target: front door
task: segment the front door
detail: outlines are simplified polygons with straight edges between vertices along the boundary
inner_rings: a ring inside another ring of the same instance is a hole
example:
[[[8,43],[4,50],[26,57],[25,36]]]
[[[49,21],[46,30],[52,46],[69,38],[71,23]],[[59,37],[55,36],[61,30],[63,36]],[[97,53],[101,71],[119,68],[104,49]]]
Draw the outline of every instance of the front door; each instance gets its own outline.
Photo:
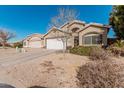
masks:
[[[76,36],[74,38],[74,46],[78,46],[79,44],[79,38],[80,37]]]

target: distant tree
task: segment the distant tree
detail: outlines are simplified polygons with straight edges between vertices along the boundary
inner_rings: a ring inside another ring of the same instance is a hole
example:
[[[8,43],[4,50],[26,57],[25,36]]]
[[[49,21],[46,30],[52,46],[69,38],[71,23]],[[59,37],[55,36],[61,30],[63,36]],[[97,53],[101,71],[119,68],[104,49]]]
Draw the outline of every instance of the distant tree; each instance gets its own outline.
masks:
[[[124,39],[124,5],[121,5],[117,6],[113,6],[113,9],[111,13],[110,14],[110,25],[112,25],[112,27],[116,35],[119,39]]]
[[[52,26],[58,28],[60,28],[63,24],[68,23],[74,20],[78,19],[78,15],[79,15],[76,10],[71,9],[67,8],[60,8],[58,12],[58,15],[52,18],[51,19],[50,28]],[[66,49],[66,45],[69,38],[70,38],[70,34],[66,34],[70,32],[68,28],[62,31],[64,32],[61,39],[63,43],[64,48],[62,49],[65,50]],[[58,33],[56,30],[56,35],[60,37],[61,37],[59,33],[58,35]]]
[[[21,48],[23,47],[23,42],[17,42],[13,44],[13,47],[16,48],[16,47]]]
[[[15,34],[11,32],[7,31],[4,29],[0,29],[0,42],[2,45],[4,49],[8,41],[9,40],[15,37]]]

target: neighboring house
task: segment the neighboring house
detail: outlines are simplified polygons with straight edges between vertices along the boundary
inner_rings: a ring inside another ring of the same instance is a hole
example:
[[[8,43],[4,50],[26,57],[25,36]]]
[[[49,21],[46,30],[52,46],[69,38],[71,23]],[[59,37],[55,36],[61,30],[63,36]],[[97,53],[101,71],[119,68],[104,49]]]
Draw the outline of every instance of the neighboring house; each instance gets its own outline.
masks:
[[[110,26],[105,25],[96,23],[91,23],[87,24],[84,22],[76,20],[73,21],[65,24],[59,28],[53,27],[44,35],[38,34],[34,34],[30,36],[29,36],[25,39],[23,43],[24,43],[24,47],[30,47],[35,48],[46,47],[48,49],[63,49],[63,43],[61,39],[65,34],[69,34],[70,36],[70,37],[67,42],[66,47],[82,46],[86,46],[103,45],[107,45],[107,34],[109,30]],[[65,31],[68,29],[69,32],[65,33]],[[56,33],[57,31],[57,35]],[[32,41],[33,39],[33,43]]]
[[[33,34],[29,36],[25,39],[23,41],[23,47],[36,48],[42,48],[44,46],[43,42],[44,44],[43,35],[41,34],[36,33],[34,34]]]

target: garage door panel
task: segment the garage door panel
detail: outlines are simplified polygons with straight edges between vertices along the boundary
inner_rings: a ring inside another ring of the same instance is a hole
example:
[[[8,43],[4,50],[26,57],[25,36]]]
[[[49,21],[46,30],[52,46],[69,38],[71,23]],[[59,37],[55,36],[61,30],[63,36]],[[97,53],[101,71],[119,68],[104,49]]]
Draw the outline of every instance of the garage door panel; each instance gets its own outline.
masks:
[[[61,39],[53,38],[55,39],[47,39],[47,49],[63,49],[64,48],[63,43]]]
[[[31,42],[29,43],[29,47],[34,48],[40,48],[41,46],[41,42],[39,41],[34,41],[36,42]]]

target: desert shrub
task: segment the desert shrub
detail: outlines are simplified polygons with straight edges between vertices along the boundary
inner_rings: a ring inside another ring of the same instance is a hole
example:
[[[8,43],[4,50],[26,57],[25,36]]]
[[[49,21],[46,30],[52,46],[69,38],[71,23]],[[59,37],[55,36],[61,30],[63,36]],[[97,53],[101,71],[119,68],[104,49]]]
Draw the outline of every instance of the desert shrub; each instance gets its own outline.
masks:
[[[89,57],[91,60],[107,60],[108,59],[110,55],[109,55],[108,51],[105,50],[99,47],[95,47],[97,48],[92,48],[90,52]]]
[[[13,47],[16,48],[16,47],[21,48],[23,47],[23,43],[21,42],[17,42],[13,44]]]
[[[119,40],[117,40],[114,44],[109,47],[108,50],[112,52],[111,53],[115,56],[124,56],[124,42],[123,42]]]
[[[89,56],[92,49],[96,47],[86,46],[76,46],[78,47],[74,47],[70,49],[70,53],[77,54],[78,55]]]
[[[121,72],[123,67],[116,62],[113,62],[109,60],[105,60],[103,61],[98,61],[90,62],[80,67],[79,68],[77,71],[77,77],[78,81],[77,83],[78,87],[87,88],[109,88],[120,87],[124,87],[123,85],[123,81]]]
[[[115,47],[109,47],[108,49],[113,55],[114,56],[118,57],[119,56],[123,53],[123,50],[121,48]]]
[[[122,40],[118,40],[111,46],[115,47],[119,47],[120,48],[124,47],[124,42],[120,41]]]

